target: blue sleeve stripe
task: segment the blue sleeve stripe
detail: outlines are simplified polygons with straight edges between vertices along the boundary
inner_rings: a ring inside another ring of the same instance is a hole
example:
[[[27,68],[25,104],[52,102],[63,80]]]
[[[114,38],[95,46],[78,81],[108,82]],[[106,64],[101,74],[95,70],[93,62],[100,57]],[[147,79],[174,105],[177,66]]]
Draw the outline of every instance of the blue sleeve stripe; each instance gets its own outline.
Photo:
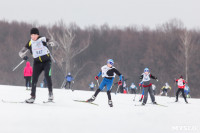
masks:
[[[98,77],[101,76],[102,72],[99,72],[98,76],[97,74]]]
[[[122,80],[122,75],[119,76],[120,80],[121,82]]]

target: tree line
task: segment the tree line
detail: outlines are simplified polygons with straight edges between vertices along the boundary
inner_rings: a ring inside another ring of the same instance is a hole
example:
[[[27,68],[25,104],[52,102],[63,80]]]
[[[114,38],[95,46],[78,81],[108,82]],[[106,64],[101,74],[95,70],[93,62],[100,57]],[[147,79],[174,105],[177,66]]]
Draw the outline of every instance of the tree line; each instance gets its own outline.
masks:
[[[179,78],[181,74],[186,79],[191,90],[191,96],[196,97],[200,97],[199,89],[200,83],[198,80],[200,61],[199,59],[200,55],[200,29],[187,29],[181,21],[176,19],[174,19],[158,26],[154,29],[150,29],[149,27],[130,26],[122,28],[115,27],[111,27],[106,24],[99,26],[92,25],[83,29],[74,23],[67,25],[62,21],[50,26],[43,25],[38,27],[40,31],[40,34],[49,38],[54,41],[55,46],[50,48],[53,56],[56,62],[52,64],[52,79],[54,88],[59,88],[68,72],[71,72],[75,79],[74,88],[82,90],[89,90],[88,86],[91,81],[95,82],[94,78],[98,73],[102,65],[106,64],[107,59],[112,58],[115,62],[115,66],[124,76],[129,86],[132,81],[137,85],[140,81],[139,77],[145,67],[149,67],[152,74],[158,77],[159,81],[155,83],[157,87],[157,93],[159,93],[161,87],[167,82],[171,85],[173,89],[177,88],[174,83],[174,79]],[[27,43],[30,38],[30,29],[37,25],[20,22],[9,22],[2,20],[0,23],[0,63],[0,76],[1,74],[0,84],[15,85],[24,85],[23,72],[23,68],[25,64],[19,67],[16,71],[12,72],[12,68],[18,64],[21,60],[18,54],[19,50]],[[170,90],[169,95],[174,96],[174,90]],[[42,80],[43,76],[41,76],[38,82],[38,86]],[[114,91],[118,86],[113,86]],[[31,63],[34,61],[30,58]],[[117,81],[118,77],[114,80]]]

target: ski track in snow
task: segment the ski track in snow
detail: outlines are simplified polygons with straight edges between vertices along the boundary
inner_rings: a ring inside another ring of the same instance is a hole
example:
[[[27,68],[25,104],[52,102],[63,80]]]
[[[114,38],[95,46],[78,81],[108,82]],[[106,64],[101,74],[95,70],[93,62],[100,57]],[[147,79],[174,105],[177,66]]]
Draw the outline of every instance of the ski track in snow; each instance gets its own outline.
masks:
[[[72,100],[86,100],[92,96],[95,92],[85,91],[77,91],[54,89],[54,93],[55,103],[42,103],[48,99],[48,88],[37,88],[35,104],[17,103],[6,103],[0,102],[0,133],[191,133],[200,133],[200,118],[199,114],[200,110],[200,99],[188,99],[190,104],[185,104],[184,99],[179,97],[179,103],[173,103],[174,98],[156,96],[157,103],[169,106],[165,107],[150,104],[151,102],[150,97],[148,97],[148,103],[144,106],[135,106],[135,104],[142,104],[138,101],[141,95],[137,95],[135,101],[133,101],[134,95],[128,94],[111,94],[114,106],[112,109],[108,105],[107,93],[103,92],[100,93],[94,102],[100,106],[96,106],[86,103],[75,102]],[[25,90],[25,87],[0,85],[0,98],[6,101],[11,101],[20,102],[30,98],[30,91]]]

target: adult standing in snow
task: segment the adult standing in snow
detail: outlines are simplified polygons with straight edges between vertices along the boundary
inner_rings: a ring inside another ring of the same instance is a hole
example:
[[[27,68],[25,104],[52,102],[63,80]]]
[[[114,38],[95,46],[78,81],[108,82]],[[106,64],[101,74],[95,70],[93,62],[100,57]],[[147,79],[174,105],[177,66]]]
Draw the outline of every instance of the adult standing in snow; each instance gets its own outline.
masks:
[[[53,44],[50,42],[48,43],[49,40],[45,37],[43,37],[39,36],[39,31],[37,28],[33,28],[30,30],[30,34],[31,38],[26,45],[22,49],[19,53],[19,56],[25,60],[29,59],[28,58],[25,53],[29,50],[32,55],[34,59],[33,68],[32,83],[31,98],[26,100],[25,101],[25,102],[30,103],[34,103],[36,96],[36,86],[38,81],[39,75],[40,75],[42,71],[44,71],[46,80],[47,80],[48,88],[49,92],[49,96],[48,100],[51,101],[53,100],[53,93],[51,75],[51,61],[50,52],[47,46]]]
[[[26,65],[24,69],[24,74],[25,82],[26,90],[29,90],[29,87],[31,87],[31,79],[33,71],[32,67],[31,66],[29,60],[28,62],[27,60]]]
[[[142,78],[143,85],[142,85],[144,89],[144,99],[142,105],[145,105],[147,101],[148,97],[148,92],[150,95],[151,99],[153,103],[153,104],[157,104],[155,101],[155,97],[153,93],[152,87],[152,83],[150,82],[151,78],[157,80],[158,81],[157,77],[156,77],[151,74],[150,73],[148,68],[145,68],[144,71],[140,77],[141,80]]]
[[[71,88],[71,82],[74,80],[70,72],[69,72],[67,76],[65,77],[66,79],[65,90],[67,88],[67,84],[69,89]]]
[[[177,82],[178,88],[178,89],[176,93],[176,101],[174,102],[178,102],[178,97],[180,92],[182,92],[182,95],[186,103],[188,103],[188,102],[185,96],[184,91],[185,86],[186,82],[183,78],[183,77],[181,74],[180,78],[175,80],[176,84]]]
[[[161,88],[162,92],[161,91],[160,95],[164,94],[166,97],[168,94],[168,90],[170,89],[171,91],[171,85],[170,87],[168,83],[164,83],[166,84]]]
[[[103,79],[99,87],[99,89],[97,89],[95,93],[91,98],[86,101],[89,102],[93,102],[96,98],[99,93],[99,92],[103,90],[106,85],[107,87],[108,103],[110,107],[113,107],[113,103],[111,99],[111,89],[116,73],[119,77],[119,80],[118,85],[122,85],[122,76],[120,72],[112,65],[114,65],[114,61],[111,59],[110,58],[107,62],[107,65],[104,65],[101,69],[101,70],[97,76],[95,78],[97,81],[100,75],[101,76],[102,74]]]

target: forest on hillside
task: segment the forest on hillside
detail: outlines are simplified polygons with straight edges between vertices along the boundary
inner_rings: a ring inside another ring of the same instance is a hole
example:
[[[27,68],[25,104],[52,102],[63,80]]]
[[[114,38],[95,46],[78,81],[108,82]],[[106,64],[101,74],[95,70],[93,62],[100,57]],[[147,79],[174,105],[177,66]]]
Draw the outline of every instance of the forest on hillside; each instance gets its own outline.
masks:
[[[200,85],[199,79],[200,69],[200,29],[187,29],[180,20],[173,19],[163,24],[159,25],[154,29],[147,27],[130,26],[122,28],[116,27],[110,27],[109,25],[105,24],[99,27],[94,25],[88,26],[83,29],[74,23],[67,25],[62,21],[50,26],[37,26],[40,30],[40,34],[54,40],[55,46],[50,48],[53,56],[56,62],[52,63],[52,79],[54,88],[60,88],[67,73],[71,72],[75,79],[75,83],[73,87],[80,90],[89,90],[89,85],[91,81],[96,82],[94,78],[98,73],[102,66],[106,64],[107,59],[112,58],[115,62],[115,66],[124,76],[127,81],[128,87],[133,81],[137,86],[140,81],[139,77],[142,73],[145,67],[150,68],[150,72],[158,78],[160,82],[155,82],[157,89],[157,93],[159,93],[162,86],[167,82],[173,88],[169,93],[170,96],[174,96],[174,88],[177,88],[174,82],[174,78],[179,78],[182,74],[190,87],[192,97],[200,97],[199,87]],[[18,52],[23,48],[30,38],[30,29],[37,25],[20,22],[9,22],[2,20],[0,23],[0,74],[0,84],[11,85],[18,85],[23,86],[25,83],[23,76],[23,68],[25,64],[22,65],[13,72],[12,69],[23,60],[18,56]],[[43,78],[43,73],[38,82],[38,87]],[[30,57],[30,62],[33,63],[33,61]],[[118,77],[114,79],[117,81]],[[116,86],[112,88],[115,90]]]

